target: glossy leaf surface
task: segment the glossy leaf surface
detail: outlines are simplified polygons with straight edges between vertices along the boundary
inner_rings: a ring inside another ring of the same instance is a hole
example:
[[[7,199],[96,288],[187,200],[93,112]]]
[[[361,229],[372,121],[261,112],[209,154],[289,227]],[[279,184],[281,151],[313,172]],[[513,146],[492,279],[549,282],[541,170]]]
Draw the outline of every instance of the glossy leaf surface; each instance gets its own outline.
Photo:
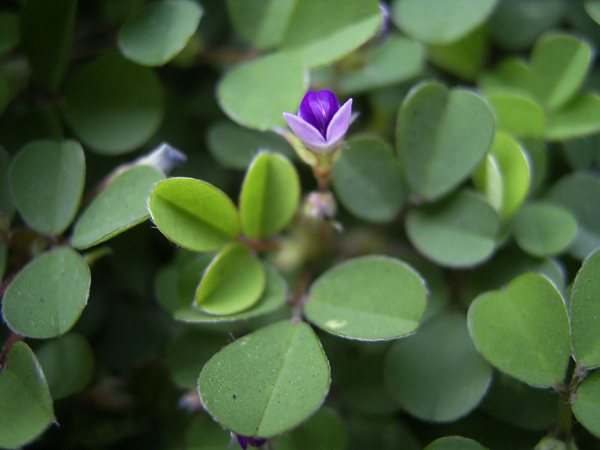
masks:
[[[321,405],[329,389],[330,377],[328,363],[317,337],[307,324],[283,321],[275,323],[235,341],[213,357],[204,367],[199,379],[199,391],[203,405],[213,418],[227,428],[243,436],[271,437],[296,426],[310,416]]]

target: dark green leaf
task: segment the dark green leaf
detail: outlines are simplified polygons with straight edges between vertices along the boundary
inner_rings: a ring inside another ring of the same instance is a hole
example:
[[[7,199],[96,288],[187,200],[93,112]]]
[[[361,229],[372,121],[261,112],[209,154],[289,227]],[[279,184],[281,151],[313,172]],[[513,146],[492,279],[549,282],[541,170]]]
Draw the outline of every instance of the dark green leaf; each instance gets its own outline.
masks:
[[[600,439],[600,371],[596,370],[588,376],[578,388],[574,396],[573,411],[578,421],[593,434]]]
[[[14,202],[11,195],[9,183],[9,177],[10,157],[4,148],[0,146],[0,213],[6,216],[9,220],[13,217],[15,210]]]
[[[548,117],[546,129],[544,133],[544,138],[550,141],[554,141],[572,139],[589,135],[596,133],[600,131],[600,96],[592,93],[584,93],[577,96],[562,109],[552,112]]]
[[[316,450],[346,450],[348,447],[348,432],[341,416],[336,410],[327,407],[323,407],[308,420],[297,428],[276,439],[276,446],[277,450],[303,450],[307,449]]]
[[[429,444],[424,450],[488,450],[480,444],[475,441],[470,439],[457,436],[451,436],[440,438]]]
[[[3,30],[0,34],[0,57],[14,49],[20,43],[20,32],[19,28],[20,18],[19,14],[11,11],[2,11],[0,14],[0,30]]]

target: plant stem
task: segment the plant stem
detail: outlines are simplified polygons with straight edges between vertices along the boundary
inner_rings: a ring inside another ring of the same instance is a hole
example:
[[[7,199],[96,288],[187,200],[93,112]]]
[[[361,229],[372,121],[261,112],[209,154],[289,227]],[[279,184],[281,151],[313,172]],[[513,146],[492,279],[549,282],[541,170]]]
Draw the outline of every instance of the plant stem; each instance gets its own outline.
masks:
[[[9,353],[15,343],[23,340],[23,336],[17,333],[12,332],[8,340],[0,357],[0,374],[5,369],[8,356]]]

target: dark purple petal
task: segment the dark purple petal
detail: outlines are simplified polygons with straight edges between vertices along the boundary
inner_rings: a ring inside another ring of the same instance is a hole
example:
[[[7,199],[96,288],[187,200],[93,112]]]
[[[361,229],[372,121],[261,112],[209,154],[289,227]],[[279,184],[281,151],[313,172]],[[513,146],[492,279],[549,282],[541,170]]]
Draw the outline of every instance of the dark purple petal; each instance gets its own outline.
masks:
[[[313,91],[309,91],[304,97],[302,101],[299,109],[298,116],[305,121],[310,124],[318,130],[320,129],[318,123],[318,121],[314,114],[313,110],[311,107],[311,101],[316,97],[316,93]]]
[[[245,450],[247,449],[248,442],[248,438],[244,436],[241,436],[236,434],[236,437],[240,446]]]
[[[331,91],[326,90],[317,92],[311,91],[307,93],[301,103],[298,116],[320,131],[325,138],[327,128],[332,118],[340,107],[335,95]]]
[[[249,437],[251,438],[248,438],[248,442],[251,446],[256,447],[260,447],[266,443],[267,439],[253,437]]]

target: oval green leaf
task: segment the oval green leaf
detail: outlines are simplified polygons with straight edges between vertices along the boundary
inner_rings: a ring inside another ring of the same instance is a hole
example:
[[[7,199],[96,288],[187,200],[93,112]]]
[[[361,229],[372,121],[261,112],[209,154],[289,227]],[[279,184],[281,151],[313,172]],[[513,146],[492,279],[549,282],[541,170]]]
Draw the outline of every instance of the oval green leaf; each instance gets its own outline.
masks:
[[[497,129],[505,132],[517,138],[526,137],[541,139],[545,130],[546,122],[545,112],[540,105],[524,95],[506,90],[502,90],[488,93],[487,97],[495,113]]]
[[[526,252],[536,257],[544,257],[560,253],[566,249],[574,238],[577,230],[577,223],[571,212],[559,206],[549,203],[539,202],[525,205],[519,210],[515,216],[513,224],[513,233],[518,245]]]
[[[406,223],[406,231],[411,242],[420,252],[443,266],[452,267],[470,267],[482,262],[490,256],[496,247],[496,239],[499,229],[499,223],[497,215],[490,205],[474,193],[467,191],[461,191],[435,204],[428,205],[410,210]]]
[[[470,91],[462,89],[450,90],[439,82],[428,82],[413,88],[404,101],[399,113],[396,128],[396,150],[407,181],[413,194],[428,200],[434,200],[448,193],[466,178],[484,157],[492,142],[494,131],[494,117],[491,109],[484,99]]]
[[[395,0],[392,9],[392,19],[406,34],[423,43],[438,45],[450,44],[465,36],[486,21],[497,4],[497,0]]]
[[[46,377],[52,398],[55,400],[66,397],[82,390],[91,382],[94,372],[94,357],[91,345],[84,337],[76,333],[70,333],[59,338],[46,342],[37,350],[36,355]]]
[[[241,229],[239,216],[234,204],[225,194],[210,184],[199,180],[188,178],[170,178],[157,184],[149,201],[149,208],[152,219],[163,234],[182,247],[197,251],[213,251],[221,249],[233,241],[240,233]]]
[[[25,336],[35,338],[52,338],[66,333],[76,322],[87,303],[91,279],[89,267],[79,253],[68,247],[61,247],[40,255],[21,270],[8,287],[3,297],[2,314],[7,325],[14,331]]]
[[[0,374],[0,448],[16,448],[26,444],[34,439],[46,429],[54,419],[52,399],[44,376],[32,350],[23,342],[16,342],[8,355],[6,368]]]
[[[187,0],[180,0],[176,1],[161,1],[147,5],[127,20],[119,32],[118,45],[121,52],[125,57],[140,64],[148,66],[161,66],[175,57],[184,47],[197,28],[202,14],[202,9],[196,2]]]
[[[85,170],[85,159],[83,151],[78,142],[70,140],[60,142],[45,140],[33,142],[24,147],[15,157],[11,165],[9,176],[9,183],[13,199],[19,212],[27,224],[37,231],[44,233],[61,234],[71,223],[77,212],[84,186]]]
[[[218,100],[222,109],[232,120],[244,126],[261,130],[284,126],[283,112],[296,112],[305,92],[308,78],[306,70],[300,57],[294,53],[276,53],[239,66],[227,73],[221,80],[217,89]]]
[[[342,204],[354,215],[365,220],[373,222],[388,222],[393,220],[403,206],[406,199],[406,189],[403,183],[399,167],[393,155],[392,150],[383,140],[365,137],[350,140],[338,159],[335,163],[332,175],[332,180],[335,191]]]
[[[476,441],[470,439],[457,436],[448,436],[437,439],[428,445],[424,450],[488,450]]]
[[[239,205],[242,229],[247,237],[267,239],[279,233],[290,221],[297,210],[300,197],[300,182],[298,174],[294,167],[285,157],[272,153],[261,153],[251,163],[242,186]]]
[[[333,268],[317,279],[310,288],[309,298],[304,307],[304,312],[309,320],[330,333],[347,338],[372,341],[394,339],[413,333],[417,329],[425,309],[426,293],[423,279],[408,265],[396,259],[382,256],[367,256],[348,261]]]
[[[578,388],[574,396],[573,412],[578,421],[589,431],[600,439],[600,371],[596,370],[589,375]]]
[[[146,220],[149,216],[147,202],[155,184],[165,178],[164,174],[153,167],[144,165],[137,165],[118,175],[92,202],[81,215],[76,222],[71,240],[73,246],[79,249],[84,249],[105,241],[121,233]]]
[[[445,422],[456,420],[474,410],[485,394],[491,379],[492,368],[479,354],[470,339],[464,314],[456,312],[442,312],[423,325],[415,335],[395,342],[389,350],[384,367],[386,387],[391,396],[408,412],[412,415],[426,421]]]
[[[470,333],[477,347],[484,357],[500,370],[518,379],[534,386],[549,387],[564,381],[570,357],[570,337],[569,320],[564,301],[556,287],[544,276],[537,274],[525,274],[516,278],[502,291],[492,291],[481,294],[471,305],[468,316]]]
[[[205,365],[198,380],[198,387],[202,403],[211,416],[225,427],[242,436],[271,437],[295,427],[316,411],[322,403],[329,389],[330,379],[329,365],[317,336],[307,324],[282,321],[273,324],[247,335],[224,348]]]
[[[572,139],[587,136],[596,133],[600,131],[600,96],[592,93],[584,93],[579,95],[563,108],[549,114],[546,128],[544,134],[545,139],[551,141],[558,141]]]
[[[109,155],[120,154],[134,150],[148,141],[157,130],[163,119],[163,89],[159,78],[153,70],[134,63],[126,59],[116,52],[111,52],[100,57],[85,68],[69,83],[65,95],[64,114],[68,123],[77,136],[88,146],[99,153]]]
[[[583,263],[574,281],[571,300],[571,323],[572,331],[571,342],[574,359],[581,365],[588,368],[600,367],[600,303],[598,299],[600,295],[600,251],[596,249]]]
[[[252,306],[260,299],[265,287],[265,273],[263,267],[257,257],[251,253],[247,245],[240,243],[233,243],[226,247],[217,255],[206,269],[197,290],[194,304],[209,314],[220,315],[225,315],[237,313],[246,310]]]

